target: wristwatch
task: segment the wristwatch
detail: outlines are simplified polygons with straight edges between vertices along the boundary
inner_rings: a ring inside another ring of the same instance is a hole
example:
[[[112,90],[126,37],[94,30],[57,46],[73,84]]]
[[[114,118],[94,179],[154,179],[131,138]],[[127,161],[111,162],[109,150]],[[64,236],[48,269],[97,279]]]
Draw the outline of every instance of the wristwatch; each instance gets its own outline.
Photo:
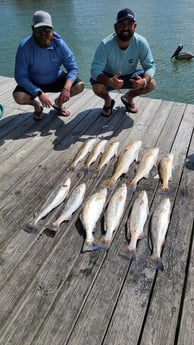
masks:
[[[146,88],[147,86],[147,80],[144,78],[143,77],[144,83],[143,88]]]
[[[41,96],[41,95],[43,91],[41,90],[37,92],[37,95],[38,97]]]

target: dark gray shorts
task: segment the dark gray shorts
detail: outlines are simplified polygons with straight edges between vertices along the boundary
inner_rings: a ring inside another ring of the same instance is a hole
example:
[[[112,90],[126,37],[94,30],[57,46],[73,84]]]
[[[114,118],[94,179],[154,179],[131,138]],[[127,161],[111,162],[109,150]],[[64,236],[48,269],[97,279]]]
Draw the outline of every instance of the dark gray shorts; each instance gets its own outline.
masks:
[[[67,74],[68,73],[62,72],[60,76],[53,82],[48,84],[40,84],[32,80],[31,80],[34,85],[38,87],[44,92],[53,92],[53,93],[57,92],[61,92],[61,91],[63,88],[66,81],[66,78]],[[13,93],[18,92],[24,92],[32,96],[32,98],[33,100],[36,96],[31,95],[26,89],[19,85],[17,85],[13,92]],[[74,85],[80,81],[82,81],[77,77],[74,83],[72,84]]]
[[[124,83],[122,87],[122,89],[127,89],[132,88],[132,85],[129,79],[135,79],[135,76],[138,75],[141,77],[145,76],[144,75],[144,71],[143,69],[139,69],[134,72],[130,74],[126,75],[122,75],[118,78],[124,81]],[[90,77],[90,81],[91,85],[98,84],[99,82],[91,78]],[[106,77],[110,78],[114,76],[113,75],[104,71],[103,73]],[[109,90],[114,90],[110,87],[108,87]]]

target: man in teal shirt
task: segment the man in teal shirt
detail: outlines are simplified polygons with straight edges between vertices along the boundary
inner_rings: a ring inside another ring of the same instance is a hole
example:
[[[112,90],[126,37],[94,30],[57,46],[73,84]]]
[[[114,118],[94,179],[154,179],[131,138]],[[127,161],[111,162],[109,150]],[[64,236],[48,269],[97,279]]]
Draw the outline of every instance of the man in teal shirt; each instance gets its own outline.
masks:
[[[151,50],[147,41],[144,37],[135,32],[137,25],[134,13],[131,9],[126,8],[118,12],[114,26],[115,32],[103,39],[98,46],[91,67],[91,77],[90,81],[92,85],[94,93],[103,99],[105,103],[101,114],[104,116],[111,116],[115,101],[109,97],[109,91],[112,90],[128,89],[128,92],[120,98],[126,108],[127,113],[128,112],[136,113],[138,110],[133,99],[138,96],[149,93],[154,90],[156,83],[153,78],[155,73],[155,65]],[[141,69],[137,67],[139,63],[141,65]]]
[[[38,121],[43,118],[43,107],[48,107],[49,109],[52,105],[55,108],[59,116],[69,116],[70,114],[68,110],[63,107],[63,104],[68,101],[70,97],[74,96],[83,91],[84,85],[82,81],[78,77],[78,70],[74,55],[70,49],[60,36],[54,31],[50,14],[44,11],[36,11],[33,16],[32,23],[32,34],[21,41],[17,50],[15,62],[15,79],[18,84],[13,92],[13,97],[18,104],[28,104],[34,106],[34,120]],[[59,94],[55,101],[54,106],[46,92],[59,92]],[[65,69],[65,72],[61,70],[62,65]]]

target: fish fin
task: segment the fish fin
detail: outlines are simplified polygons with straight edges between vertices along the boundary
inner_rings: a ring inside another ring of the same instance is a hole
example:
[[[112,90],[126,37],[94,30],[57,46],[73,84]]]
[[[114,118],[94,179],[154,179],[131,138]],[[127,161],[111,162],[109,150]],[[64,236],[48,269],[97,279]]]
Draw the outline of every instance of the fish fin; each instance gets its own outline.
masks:
[[[163,265],[162,260],[161,258],[149,257],[146,260],[147,266],[152,268],[156,270],[160,270],[162,271],[164,270],[164,266]]]
[[[117,182],[112,178],[110,178],[106,180],[102,183],[106,186],[111,186],[115,184]]]
[[[23,227],[23,230],[28,233],[35,233],[38,229],[36,226],[30,223],[29,224],[25,224],[27,225]]]
[[[108,250],[110,246],[112,241],[111,240],[107,240],[105,236],[103,236],[99,239],[98,243],[98,246],[103,249]]]
[[[82,249],[82,253],[95,251],[100,249],[100,248],[95,242],[91,242],[89,243],[86,241],[85,241]]]
[[[128,249],[130,248],[126,245],[123,250],[123,251],[118,254],[119,256],[130,260],[135,260],[136,258],[136,251],[135,249],[131,250],[133,249]]]

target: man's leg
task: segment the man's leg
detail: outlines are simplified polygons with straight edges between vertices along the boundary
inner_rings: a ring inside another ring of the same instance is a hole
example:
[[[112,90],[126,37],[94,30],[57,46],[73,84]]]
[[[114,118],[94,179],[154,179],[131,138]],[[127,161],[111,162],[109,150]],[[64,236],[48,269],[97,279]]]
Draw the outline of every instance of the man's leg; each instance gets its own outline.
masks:
[[[137,89],[139,90],[130,89],[124,96],[126,100],[127,100],[129,104],[134,104],[134,100],[133,100],[135,97],[143,95],[151,92],[155,89],[156,85],[156,83],[154,79],[151,79],[150,81],[145,88]]]
[[[102,115],[106,116],[110,116],[112,114],[112,110],[114,106],[114,102],[109,95],[107,87],[104,84],[98,83],[92,85],[93,90],[96,95],[104,100],[104,105],[102,113]]]
[[[80,81],[73,85],[72,86],[70,94],[70,97],[76,96],[77,95],[83,91],[84,89],[84,84],[80,79]]]
[[[41,105],[37,100],[33,99],[32,99],[31,95],[28,94],[24,92],[20,91],[15,91],[17,92],[13,92],[13,97],[16,103],[20,104],[21,105],[30,105],[34,107],[34,118],[36,121],[36,116],[38,120],[42,119],[42,113],[43,109]]]

